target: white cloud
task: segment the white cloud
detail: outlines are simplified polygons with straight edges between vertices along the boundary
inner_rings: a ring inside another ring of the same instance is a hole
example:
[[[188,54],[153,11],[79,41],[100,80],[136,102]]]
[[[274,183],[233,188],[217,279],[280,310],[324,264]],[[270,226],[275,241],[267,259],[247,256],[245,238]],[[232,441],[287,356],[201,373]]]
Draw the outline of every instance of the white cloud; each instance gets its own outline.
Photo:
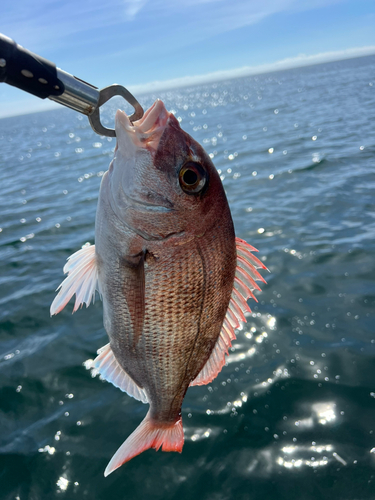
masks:
[[[124,25],[124,30],[132,36],[133,44],[137,45],[141,39],[139,35],[145,27],[148,31],[150,21],[157,27],[160,36],[166,32],[176,37],[185,34],[194,42],[257,23],[270,16],[283,12],[307,10],[325,7],[346,0],[262,0],[109,0],[105,2],[98,0],[83,1],[67,0],[52,3],[47,0],[41,0],[37,3],[26,0],[19,0],[15,2],[7,2],[1,13],[1,31],[33,51],[40,51],[59,44],[63,47],[68,47],[73,38],[75,44],[81,42],[77,35],[88,33],[94,44],[96,35],[92,31],[97,30],[98,36],[105,34],[105,28]]]
[[[318,8],[328,7],[333,4],[342,3],[346,0],[228,0],[153,0],[149,5],[148,9],[153,12],[161,18],[169,16],[170,13],[178,13],[187,17],[182,18],[184,31],[189,31],[189,24],[195,32],[197,27],[201,28],[202,35],[214,35],[234,30],[243,27],[255,24],[270,16],[284,12],[291,12],[311,10]],[[186,19],[193,13],[193,22]]]
[[[70,37],[75,37],[76,34],[86,32],[90,30],[97,30],[98,34],[106,27],[124,23],[127,19],[127,6],[123,0],[111,0],[107,2],[100,0],[81,1],[71,0],[65,0],[61,2],[51,2],[47,0],[42,0],[38,3],[27,0],[20,0],[16,2],[7,2],[1,13],[1,32],[14,39],[18,43],[35,52],[48,48],[66,44]],[[133,4],[143,2],[143,0],[128,0]]]
[[[146,4],[148,0],[125,0],[125,13],[128,19],[129,20],[133,20],[135,17],[142,9]]]
[[[326,7],[346,0],[317,0],[313,2],[309,0],[149,0],[144,8],[140,9],[129,28],[132,34],[131,40],[115,46],[110,55],[111,58],[127,58],[137,52],[141,58],[144,52],[150,53],[150,45],[156,53],[164,54],[169,52],[170,48],[181,51],[181,58],[186,47],[202,45],[202,52],[205,50],[203,46],[206,42],[239,29],[245,29],[262,22],[267,24],[267,19],[273,16],[276,20],[278,16],[284,13],[292,13]],[[244,47],[238,47],[238,51],[243,53]],[[254,53],[258,49],[254,47]]]

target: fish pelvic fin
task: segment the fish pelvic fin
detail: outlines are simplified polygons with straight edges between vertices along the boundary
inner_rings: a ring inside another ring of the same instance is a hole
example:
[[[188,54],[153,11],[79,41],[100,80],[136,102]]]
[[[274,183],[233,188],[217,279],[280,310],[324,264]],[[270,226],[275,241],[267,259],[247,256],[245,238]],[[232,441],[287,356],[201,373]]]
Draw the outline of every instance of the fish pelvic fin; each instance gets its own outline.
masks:
[[[87,308],[95,298],[95,290],[100,291],[98,281],[98,273],[95,256],[95,245],[86,244],[82,249],[76,252],[69,257],[67,262],[64,267],[64,274],[68,274],[64,281],[60,284],[56,291],[60,290],[52,303],[50,309],[51,316],[58,314],[67,304],[74,294],[76,295],[75,305],[72,312],[74,312],[85,303]]]
[[[84,364],[85,368],[90,369],[93,377],[99,374],[101,378],[111,383],[116,387],[125,392],[130,396],[144,403],[148,402],[147,396],[145,391],[135,383],[133,379],[126,373],[117,360],[109,344],[107,344],[97,351],[98,355],[94,360],[87,360]]]
[[[161,447],[163,451],[173,451],[181,453],[184,442],[184,436],[181,416],[176,422],[170,423],[157,422],[152,419],[149,411],[144,419],[141,423],[129,437],[125,441],[117,451],[105,469],[104,476],[107,476],[122,465],[147,449],[153,448],[157,451]]]
[[[233,289],[228,308],[219,336],[209,358],[198,375],[190,384],[190,386],[205,385],[213,381],[221,371],[226,362],[225,357],[228,353],[229,348],[232,346],[232,341],[236,339],[235,329],[239,328],[241,324],[246,322],[245,313],[251,313],[251,310],[247,303],[247,299],[252,298],[257,302],[257,300],[253,293],[254,290],[261,290],[255,281],[262,281],[266,283],[264,279],[257,270],[259,268],[268,270],[264,264],[251,253],[258,251],[240,238],[236,238],[237,264]]]

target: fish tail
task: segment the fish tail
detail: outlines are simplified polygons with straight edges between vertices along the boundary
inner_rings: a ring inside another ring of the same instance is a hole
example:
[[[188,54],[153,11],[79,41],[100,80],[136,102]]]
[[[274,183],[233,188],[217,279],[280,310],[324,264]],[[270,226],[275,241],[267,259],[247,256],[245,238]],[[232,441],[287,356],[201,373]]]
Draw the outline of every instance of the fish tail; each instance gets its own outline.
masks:
[[[175,451],[181,453],[184,442],[184,436],[181,416],[177,421],[172,423],[156,422],[150,416],[150,411],[146,416],[139,426],[135,430],[125,441],[117,451],[112,458],[105,470],[104,475],[106,477],[123,464],[144,451],[150,448],[157,450],[162,446],[162,451]]]

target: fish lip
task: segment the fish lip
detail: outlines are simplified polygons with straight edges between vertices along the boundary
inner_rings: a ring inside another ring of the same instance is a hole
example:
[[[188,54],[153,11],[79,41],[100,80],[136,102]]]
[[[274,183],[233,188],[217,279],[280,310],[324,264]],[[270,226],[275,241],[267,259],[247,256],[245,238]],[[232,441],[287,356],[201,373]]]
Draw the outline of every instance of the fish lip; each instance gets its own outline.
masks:
[[[145,113],[141,119],[131,123],[128,117],[124,111],[120,110],[116,112],[115,122],[116,136],[119,138],[123,132],[130,138],[136,148],[148,150],[152,155],[156,154],[162,135],[169,124],[169,120],[172,115],[166,108],[162,100],[157,99],[154,103]],[[119,141],[117,141],[115,152],[121,146]]]
[[[171,113],[167,111],[167,110],[162,100],[156,99],[152,106],[146,111],[143,117],[139,120],[134,122],[133,126],[137,127],[145,133],[156,124],[159,122],[158,126],[162,127],[166,125]]]
[[[147,118],[151,112],[155,107],[158,102],[158,101],[162,101],[160,99],[156,99],[156,101],[147,109],[142,118],[134,122],[133,123],[134,126],[141,126]]]

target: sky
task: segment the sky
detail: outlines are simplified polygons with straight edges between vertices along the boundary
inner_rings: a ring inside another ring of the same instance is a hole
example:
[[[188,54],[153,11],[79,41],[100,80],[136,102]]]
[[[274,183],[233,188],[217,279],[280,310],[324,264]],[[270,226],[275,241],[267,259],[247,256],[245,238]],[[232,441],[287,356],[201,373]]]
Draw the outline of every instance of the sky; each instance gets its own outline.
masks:
[[[53,62],[62,69],[100,88],[115,83],[122,84],[138,96],[146,92],[264,72],[366,55],[375,54],[375,0],[104,0],[6,0],[1,9],[0,32],[13,39],[19,44]],[[57,105],[48,99],[43,100],[0,82],[0,117],[45,110]]]

